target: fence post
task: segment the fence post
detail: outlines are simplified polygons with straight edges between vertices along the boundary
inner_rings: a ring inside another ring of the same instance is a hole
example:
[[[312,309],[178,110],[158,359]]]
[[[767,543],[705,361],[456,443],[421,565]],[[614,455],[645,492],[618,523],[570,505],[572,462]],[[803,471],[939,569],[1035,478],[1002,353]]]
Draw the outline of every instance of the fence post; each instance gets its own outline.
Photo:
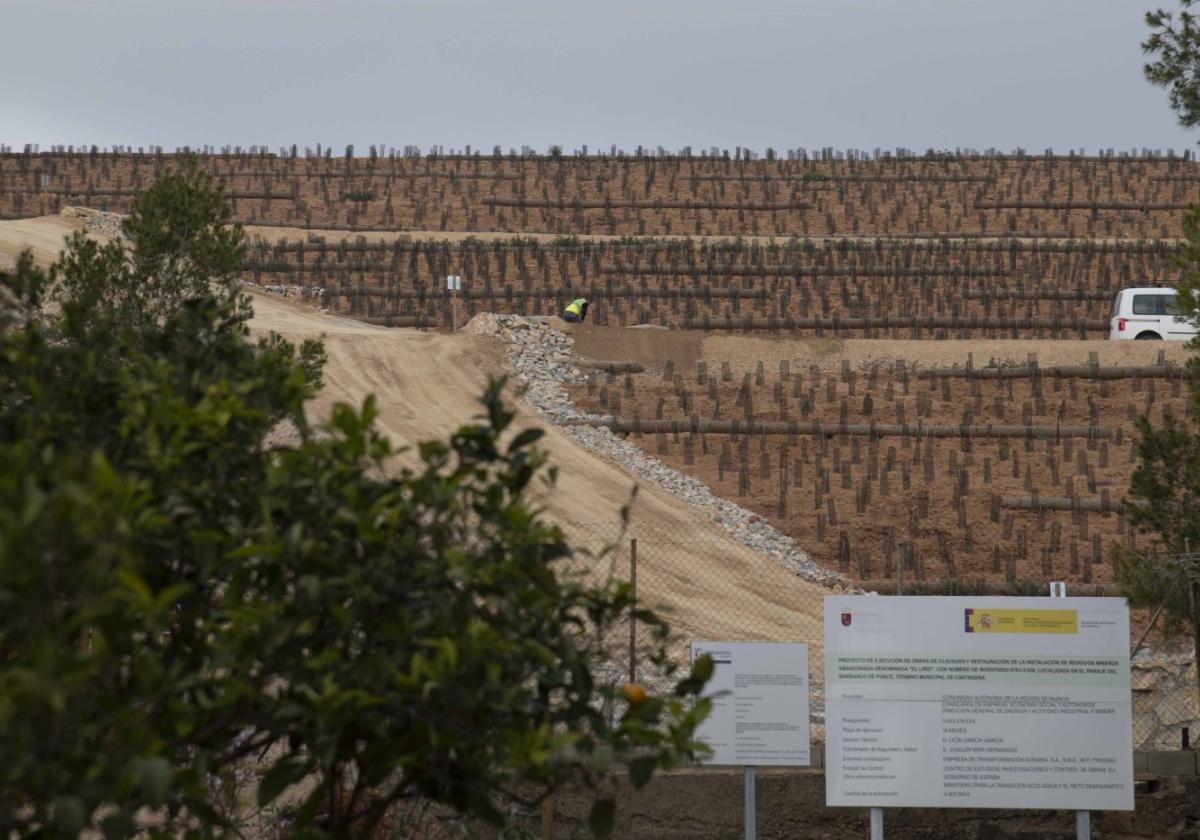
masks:
[[[636,683],[636,618],[634,614],[637,607],[637,539],[633,538],[630,542],[630,572],[631,594],[630,632],[629,649],[629,683]]]
[[[1200,662],[1200,571],[1192,571],[1195,576],[1191,583],[1191,597],[1193,632],[1193,649],[1196,662]],[[1197,704],[1200,709],[1200,665],[1197,664]]]

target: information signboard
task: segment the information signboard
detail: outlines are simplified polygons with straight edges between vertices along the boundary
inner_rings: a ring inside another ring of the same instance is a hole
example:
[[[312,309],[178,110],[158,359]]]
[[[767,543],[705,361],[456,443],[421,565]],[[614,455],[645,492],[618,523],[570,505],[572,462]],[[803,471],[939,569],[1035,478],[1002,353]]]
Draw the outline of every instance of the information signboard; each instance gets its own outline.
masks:
[[[712,656],[716,668],[705,693],[722,693],[713,699],[713,713],[697,728],[696,737],[709,745],[713,753],[704,763],[718,765],[764,766],[808,766],[810,761],[808,645],[801,643],[693,641],[692,659],[706,653]]]
[[[1133,810],[1128,608],[1123,598],[918,597],[832,596],[825,598],[827,804],[880,807],[1048,808],[1070,810]]]

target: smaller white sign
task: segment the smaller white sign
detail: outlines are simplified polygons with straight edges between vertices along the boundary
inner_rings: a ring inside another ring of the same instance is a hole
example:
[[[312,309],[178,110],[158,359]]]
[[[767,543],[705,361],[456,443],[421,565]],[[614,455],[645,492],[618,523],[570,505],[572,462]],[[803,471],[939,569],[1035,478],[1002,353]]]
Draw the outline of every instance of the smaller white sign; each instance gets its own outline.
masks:
[[[696,730],[697,739],[708,744],[713,753],[703,763],[715,765],[756,766],[810,766],[809,690],[809,651],[806,643],[693,641],[692,660],[707,653],[714,659],[715,668],[707,693],[722,695],[713,697],[713,712]]]
[[[448,275],[446,279],[447,283],[446,288],[449,290],[461,290],[461,276],[455,275]]]

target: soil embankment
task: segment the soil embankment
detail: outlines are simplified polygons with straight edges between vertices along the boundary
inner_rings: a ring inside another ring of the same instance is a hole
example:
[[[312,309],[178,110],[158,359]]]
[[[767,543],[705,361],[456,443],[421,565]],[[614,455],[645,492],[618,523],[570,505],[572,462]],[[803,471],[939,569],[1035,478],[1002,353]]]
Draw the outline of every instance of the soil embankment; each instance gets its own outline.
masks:
[[[300,302],[256,294],[253,329],[261,334],[272,330],[293,341],[323,337],[328,358],[324,389],[311,406],[315,418],[324,418],[338,400],[359,407],[370,393],[377,397],[379,427],[398,447],[444,436],[481,413],[478,399],[489,377],[504,374],[504,347],[494,338],[464,334],[448,335],[378,327],[319,311]],[[643,486],[633,503],[631,535],[652,536],[657,550],[642,563],[653,562],[654,590],[663,595],[653,602],[682,634],[740,638],[757,633],[775,637],[807,637],[820,619],[821,596],[827,590],[788,573],[771,558],[738,543],[694,509],[666,493]],[[597,545],[597,535],[615,535],[621,507],[629,503],[635,483],[629,473],[599,455],[585,450],[562,431],[540,420],[515,394],[509,393],[518,412],[518,429],[536,425],[547,429],[542,445],[560,471],[557,486],[540,491],[548,515],[565,526],[574,540]],[[46,265],[59,254],[64,237],[87,226],[82,219],[55,216],[0,223],[0,253],[13,257],[30,247],[39,264]]]
[[[323,336],[328,359],[323,393],[312,404],[316,417],[326,416],[336,400],[359,406],[370,392],[377,396],[379,428],[400,446],[442,436],[480,413],[479,399],[489,375],[503,374],[503,348],[494,338],[464,334],[444,335],[376,327],[316,311],[302,303],[256,295],[254,330],[274,331],[292,340]],[[786,634],[789,624],[802,624],[808,631],[819,618],[821,588],[789,574],[773,560],[737,543],[684,503],[652,487],[641,487],[632,507],[632,535],[654,536],[657,581],[670,580],[671,601],[660,604],[678,631],[703,635]],[[562,431],[539,420],[516,395],[512,395],[519,428],[542,426],[547,433],[541,444],[560,471],[556,487],[542,491],[541,502],[551,517],[565,525],[569,534],[577,522],[585,530],[618,522],[620,508],[629,502],[634,483],[627,471],[581,447]],[[702,538],[706,550],[702,554],[691,549]]]

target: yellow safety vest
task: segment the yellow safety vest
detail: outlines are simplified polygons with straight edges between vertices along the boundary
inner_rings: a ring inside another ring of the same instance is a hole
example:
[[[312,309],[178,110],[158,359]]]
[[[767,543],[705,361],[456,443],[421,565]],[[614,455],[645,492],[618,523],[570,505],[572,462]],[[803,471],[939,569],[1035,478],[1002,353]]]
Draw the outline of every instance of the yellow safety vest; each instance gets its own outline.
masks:
[[[578,316],[582,316],[582,308],[586,301],[585,299],[577,299],[565,307],[565,312],[573,313]]]

